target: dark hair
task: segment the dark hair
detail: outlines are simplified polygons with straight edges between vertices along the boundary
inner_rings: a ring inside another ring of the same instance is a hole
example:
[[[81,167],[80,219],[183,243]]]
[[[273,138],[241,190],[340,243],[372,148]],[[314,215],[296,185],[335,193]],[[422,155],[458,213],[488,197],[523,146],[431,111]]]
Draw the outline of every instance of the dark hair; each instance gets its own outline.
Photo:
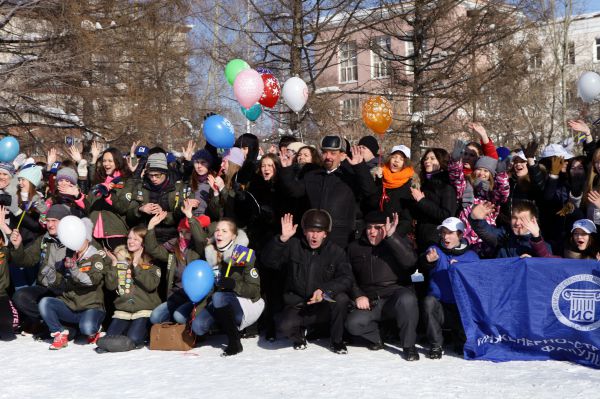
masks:
[[[283,147],[287,147],[290,144],[297,141],[293,136],[289,135],[285,135],[281,137],[278,146],[279,148]]]
[[[259,145],[259,141],[257,136],[253,134],[249,133],[245,133],[238,137],[234,144],[235,147],[241,148],[248,147],[248,154],[254,153],[258,154]]]
[[[515,202],[514,202],[512,206],[511,215],[522,212],[529,211],[532,217],[538,217],[538,209],[534,202],[529,200],[520,200]]]
[[[113,147],[109,147],[101,154],[96,162],[94,175],[93,184],[104,183],[107,176],[102,164],[103,157],[108,153],[112,155],[115,166],[115,171],[119,171],[122,177],[128,177],[130,174],[130,170],[126,164],[122,154],[117,148]]]
[[[262,177],[261,170],[262,163],[264,159],[270,159],[273,161],[275,168],[274,174],[273,178],[277,178],[279,172],[282,166],[281,165],[279,158],[274,154],[269,153],[264,155],[263,155],[261,159],[258,163],[256,173]]]
[[[470,141],[472,142],[467,143],[466,147],[472,146],[470,147],[475,147],[478,152],[479,157],[480,156],[484,155],[483,149],[480,143],[474,141]]]
[[[429,153],[433,153],[440,165],[440,171],[447,171],[448,164],[449,160],[449,156],[448,152],[444,149],[440,148],[431,148],[427,149],[421,158],[420,163],[420,168],[421,168],[420,172],[421,180],[424,181],[426,180],[426,174],[424,164],[425,159]]]
[[[298,154],[301,150],[306,149],[311,153],[311,164],[314,164],[318,166],[322,166],[322,161],[321,156],[319,152],[316,148],[309,146],[304,146],[299,149],[297,154],[296,155],[296,159]]]

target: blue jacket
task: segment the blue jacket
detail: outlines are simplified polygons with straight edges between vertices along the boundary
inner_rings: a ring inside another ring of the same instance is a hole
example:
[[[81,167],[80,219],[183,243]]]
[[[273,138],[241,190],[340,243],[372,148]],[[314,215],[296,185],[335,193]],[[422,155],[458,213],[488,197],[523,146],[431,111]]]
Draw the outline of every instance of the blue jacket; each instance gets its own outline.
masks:
[[[448,272],[450,265],[459,262],[471,262],[479,260],[479,256],[474,251],[470,250],[470,246],[463,240],[460,246],[453,249],[448,249],[435,245],[430,247],[421,257],[419,264],[419,271],[428,271],[430,280],[429,284],[428,295],[433,296],[443,303],[452,304],[456,303]],[[427,262],[426,254],[433,247],[437,252],[440,258],[435,262]]]

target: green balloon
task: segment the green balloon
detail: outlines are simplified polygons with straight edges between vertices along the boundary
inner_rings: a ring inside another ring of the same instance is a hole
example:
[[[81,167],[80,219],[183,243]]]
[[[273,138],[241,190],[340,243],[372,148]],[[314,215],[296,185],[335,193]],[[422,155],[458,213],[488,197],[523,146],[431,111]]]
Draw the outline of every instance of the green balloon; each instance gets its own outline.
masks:
[[[242,71],[250,68],[249,64],[245,61],[240,59],[234,59],[229,61],[225,69],[225,75],[229,84],[232,86],[238,74]]]

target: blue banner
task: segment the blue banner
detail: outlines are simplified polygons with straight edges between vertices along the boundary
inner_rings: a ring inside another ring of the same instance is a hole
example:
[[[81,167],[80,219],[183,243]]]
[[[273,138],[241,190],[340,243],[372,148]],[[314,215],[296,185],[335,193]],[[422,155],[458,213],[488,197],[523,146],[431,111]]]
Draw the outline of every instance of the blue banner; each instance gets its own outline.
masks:
[[[456,264],[451,266],[450,276],[467,339],[464,351],[465,358],[498,361],[521,360],[565,360],[600,369],[600,262],[588,260],[525,258],[508,258]]]

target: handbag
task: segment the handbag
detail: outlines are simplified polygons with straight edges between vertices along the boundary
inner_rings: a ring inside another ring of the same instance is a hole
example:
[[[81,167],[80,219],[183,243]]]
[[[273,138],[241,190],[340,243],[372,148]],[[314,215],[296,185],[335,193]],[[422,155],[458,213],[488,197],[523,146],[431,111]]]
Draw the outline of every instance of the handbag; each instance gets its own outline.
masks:
[[[150,350],[179,351],[187,351],[193,349],[195,346],[195,335],[188,330],[186,324],[168,323],[162,323],[160,324],[155,324],[151,327],[150,336]]]

